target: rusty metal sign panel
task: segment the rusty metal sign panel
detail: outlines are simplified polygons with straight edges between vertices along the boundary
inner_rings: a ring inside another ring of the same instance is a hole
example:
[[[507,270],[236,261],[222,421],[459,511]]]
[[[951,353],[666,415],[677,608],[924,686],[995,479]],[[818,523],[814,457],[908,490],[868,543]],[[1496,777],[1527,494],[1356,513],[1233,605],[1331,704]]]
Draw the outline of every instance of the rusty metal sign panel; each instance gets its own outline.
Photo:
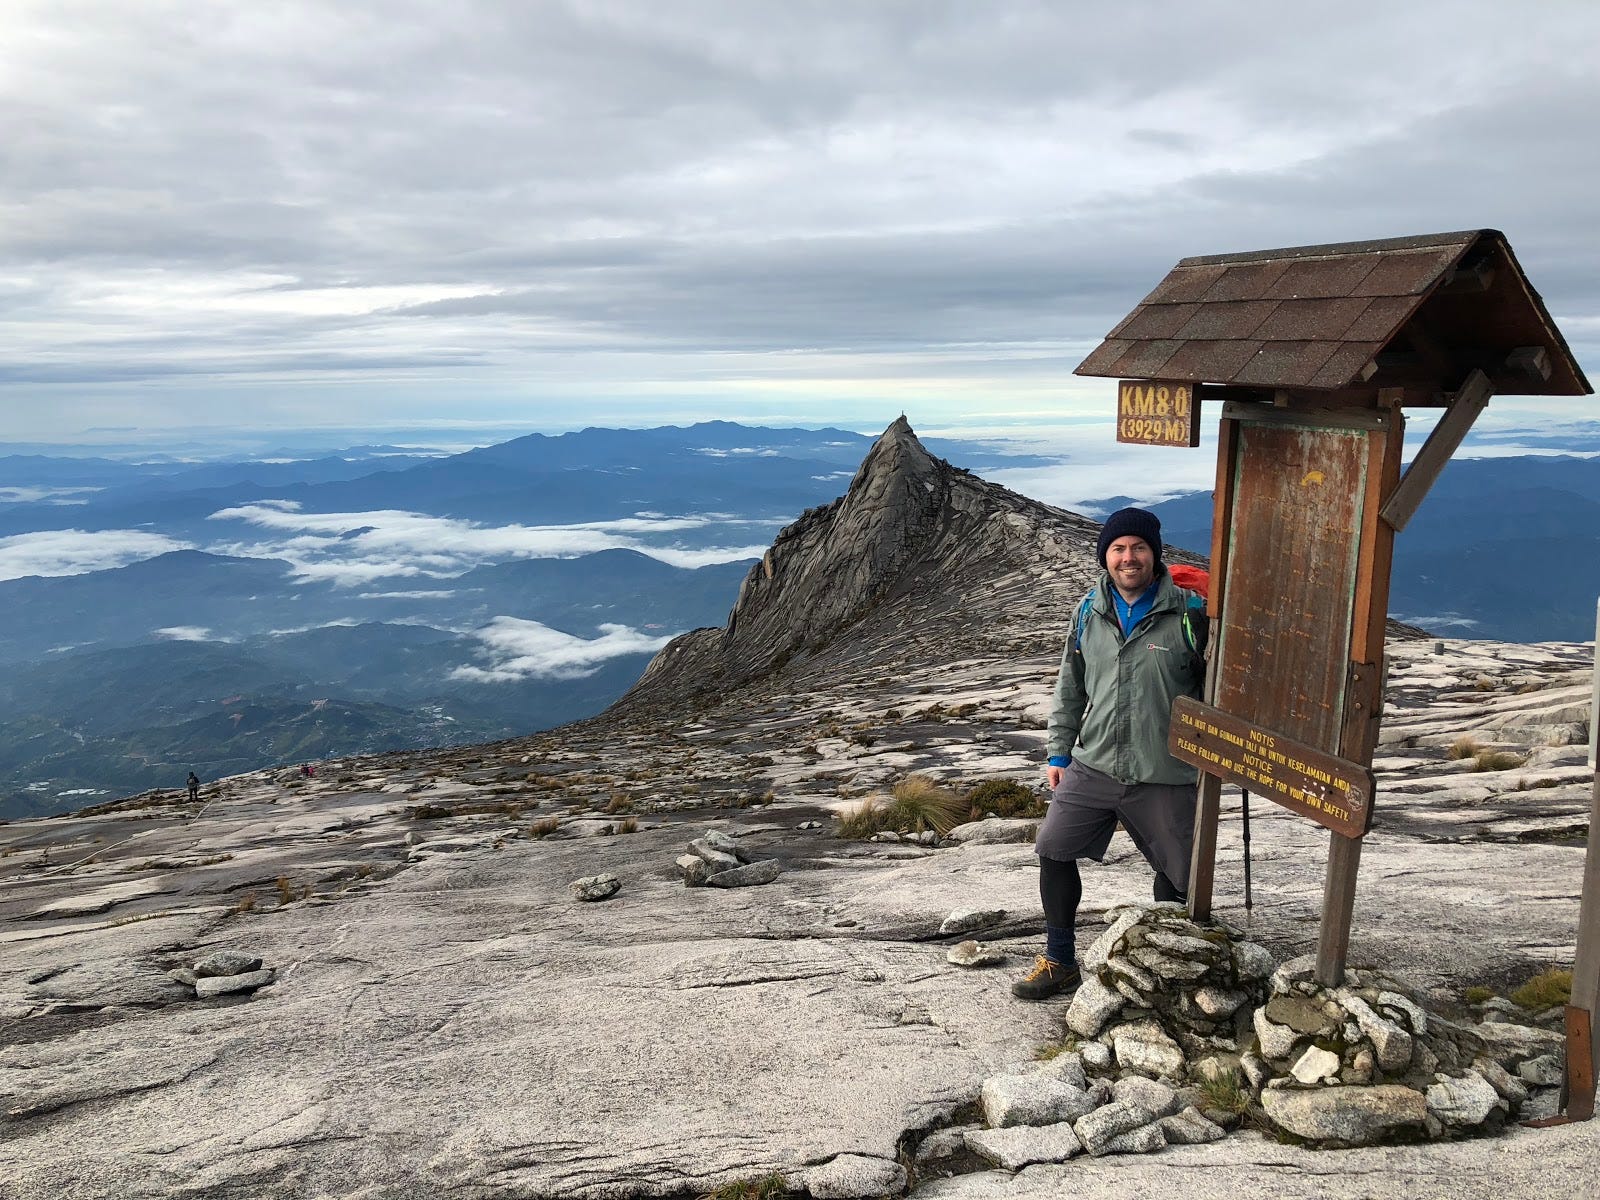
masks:
[[[1307,817],[1345,837],[1363,837],[1370,824],[1375,781],[1371,770],[1184,696],[1174,700],[1168,750],[1175,757]]]
[[[1319,427],[1288,421],[1240,421],[1233,472],[1234,501],[1229,525],[1224,610],[1219,641],[1215,706],[1249,722],[1273,729],[1330,753],[1340,749],[1368,461],[1372,429]]]
[[[1194,384],[1186,382],[1169,382],[1146,380],[1123,380],[1118,383],[1117,441],[1123,443],[1191,447],[1199,446],[1199,419]]]

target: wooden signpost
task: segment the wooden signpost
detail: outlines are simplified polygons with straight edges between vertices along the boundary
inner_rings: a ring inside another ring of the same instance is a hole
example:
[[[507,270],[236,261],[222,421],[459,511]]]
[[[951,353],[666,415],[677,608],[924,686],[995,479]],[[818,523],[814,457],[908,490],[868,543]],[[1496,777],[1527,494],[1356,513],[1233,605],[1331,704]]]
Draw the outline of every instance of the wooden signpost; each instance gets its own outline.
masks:
[[[1197,446],[1200,401],[1221,401],[1208,610],[1213,625],[1204,704],[1181,698],[1174,706],[1168,749],[1200,770],[1188,907],[1197,918],[1210,915],[1221,786],[1229,782],[1328,828],[1329,844],[1315,976],[1328,987],[1343,982],[1362,841],[1373,821],[1376,796],[1371,766],[1382,708],[1388,595],[1394,541],[1492,394],[1583,395],[1592,390],[1500,232],[1477,231],[1184,259],[1079,367],[1077,374],[1116,378],[1118,441],[1163,446]],[[1600,835],[1590,836],[1572,1007],[1568,1011],[1570,1116],[1591,1115],[1598,1066],[1594,1023],[1600,980]],[[1401,475],[1405,408],[1444,409],[1425,446]],[[1600,829],[1600,771],[1591,828]]]
[[[1185,382],[1123,380],[1118,387],[1117,440],[1123,443],[1192,447],[1199,446],[1199,406],[1195,399],[1195,385]]]
[[[1174,703],[1168,750],[1177,757],[1244,790],[1263,796],[1351,839],[1363,836],[1370,824],[1375,786],[1371,768],[1329,755],[1277,732],[1236,718],[1220,709],[1180,696]]]

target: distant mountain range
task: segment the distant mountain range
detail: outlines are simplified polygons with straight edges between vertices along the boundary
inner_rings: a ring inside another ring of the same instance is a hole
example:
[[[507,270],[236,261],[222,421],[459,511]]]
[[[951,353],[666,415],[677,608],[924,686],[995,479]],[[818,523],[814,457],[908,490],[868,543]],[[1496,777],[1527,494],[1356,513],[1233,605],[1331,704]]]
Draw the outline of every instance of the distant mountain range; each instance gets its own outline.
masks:
[[[377,446],[287,462],[147,463],[25,455],[0,456],[0,567],[15,578],[0,579],[0,818],[56,812],[146,788],[176,786],[192,768],[206,779],[262,766],[395,749],[467,744],[508,737],[596,714],[625,692],[669,636],[725,622],[753,562],[783,525],[841,495],[874,439],[845,430],[762,429],[717,421],[693,426],[534,435],[456,455],[428,456]],[[1391,614],[1440,633],[1514,640],[1587,639],[1600,582],[1600,461],[1522,457],[1454,461],[1398,544]],[[1209,552],[1210,496],[1200,492],[1155,506],[1172,545]],[[976,472],[1060,462],[929,438],[928,450]],[[823,585],[815,596],[819,614],[839,597]]]
[[[141,462],[19,454],[0,456],[0,565],[21,576],[0,581],[0,818],[73,809],[100,796],[180,783],[191,768],[207,779],[260,766],[392,749],[483,742],[594,715],[628,688],[667,636],[724,621],[753,558],[783,524],[842,491],[873,439],[847,430],[764,429],[713,422],[642,430],[589,429],[556,437],[537,434],[459,454],[433,457],[376,445],[295,461]],[[1040,465],[1051,460],[945,441],[942,451],[978,466]],[[140,537],[178,548],[140,557],[130,549]]]

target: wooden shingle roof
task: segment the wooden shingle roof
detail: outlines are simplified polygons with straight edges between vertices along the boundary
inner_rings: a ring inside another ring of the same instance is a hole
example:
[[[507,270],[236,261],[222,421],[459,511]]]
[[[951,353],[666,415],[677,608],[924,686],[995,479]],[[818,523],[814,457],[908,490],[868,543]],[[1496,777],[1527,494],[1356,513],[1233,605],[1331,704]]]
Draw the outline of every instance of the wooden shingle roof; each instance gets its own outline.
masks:
[[[1185,258],[1075,370],[1080,375],[1189,381],[1250,388],[1334,390],[1414,384],[1451,388],[1472,368],[1484,369],[1500,394],[1579,395],[1592,389],[1499,231],[1476,230],[1395,239]]]

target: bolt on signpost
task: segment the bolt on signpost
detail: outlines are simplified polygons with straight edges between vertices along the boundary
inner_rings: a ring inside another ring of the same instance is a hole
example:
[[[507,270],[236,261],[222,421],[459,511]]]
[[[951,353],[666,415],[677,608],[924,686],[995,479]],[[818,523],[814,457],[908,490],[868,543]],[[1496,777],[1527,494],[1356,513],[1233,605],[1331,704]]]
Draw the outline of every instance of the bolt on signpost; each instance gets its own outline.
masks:
[[[1197,446],[1201,402],[1220,404],[1208,612],[1212,626],[1204,704],[1181,697],[1174,705],[1168,750],[1200,769],[1188,905],[1197,918],[1210,913],[1221,785],[1229,782],[1327,828],[1330,833],[1315,977],[1329,987],[1344,980],[1362,842],[1372,823],[1376,792],[1371,766],[1383,704],[1389,583],[1394,541],[1494,394],[1583,396],[1593,391],[1502,233],[1473,231],[1183,259],[1084,361],[1075,373],[1118,379],[1117,440],[1149,445]],[[1573,1004],[1569,1014],[1569,1071],[1572,1116],[1593,1112],[1595,993],[1600,987],[1600,837],[1593,837],[1587,861]],[[1421,451],[1401,473],[1406,409],[1443,410]],[[1600,777],[1597,773],[1595,827],[1600,830]]]

